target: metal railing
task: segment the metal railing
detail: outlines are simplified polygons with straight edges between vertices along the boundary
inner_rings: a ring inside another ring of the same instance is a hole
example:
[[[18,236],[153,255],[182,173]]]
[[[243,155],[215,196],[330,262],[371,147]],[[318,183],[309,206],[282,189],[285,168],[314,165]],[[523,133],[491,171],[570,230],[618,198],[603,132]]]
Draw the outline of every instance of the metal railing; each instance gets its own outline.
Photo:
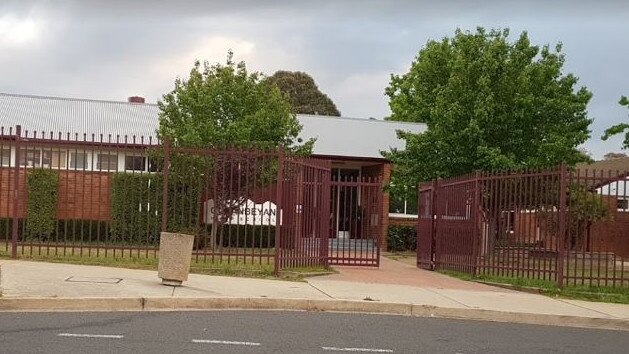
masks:
[[[438,269],[497,277],[534,279],[556,283],[558,286],[571,285],[615,287],[629,285],[629,191],[626,172],[579,169],[570,169],[564,165],[556,169],[536,171],[474,173],[469,175],[422,184],[419,189],[418,248],[418,266],[427,269]]]
[[[149,259],[157,257],[160,231],[193,233],[195,237],[193,258],[197,262],[268,265],[277,270],[288,267],[327,265],[327,250],[329,231],[330,169],[329,162],[289,155],[282,150],[239,148],[211,149],[179,147],[150,138],[34,132],[17,128],[0,128],[0,252],[14,257],[43,257],[136,258]]]

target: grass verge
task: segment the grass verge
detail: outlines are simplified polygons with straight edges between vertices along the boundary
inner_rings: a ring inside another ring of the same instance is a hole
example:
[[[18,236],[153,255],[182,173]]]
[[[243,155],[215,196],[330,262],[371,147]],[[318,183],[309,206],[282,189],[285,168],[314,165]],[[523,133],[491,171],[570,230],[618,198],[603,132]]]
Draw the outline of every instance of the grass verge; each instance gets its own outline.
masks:
[[[190,273],[212,275],[285,280],[294,281],[301,281],[306,277],[331,273],[330,269],[323,267],[309,267],[293,268],[282,270],[277,278],[274,273],[274,263],[272,258],[267,263],[265,259],[261,262],[244,261],[244,258],[232,257],[229,261],[216,259],[212,260],[209,256],[205,261],[201,256],[199,260],[192,259]],[[132,269],[157,270],[158,266],[158,258],[153,256],[139,257],[126,253],[120,252],[118,256],[99,254],[86,254],[81,255],[61,254],[22,254],[18,255],[19,260],[86,265],[102,266]],[[10,259],[10,253],[0,249],[0,259]]]
[[[569,285],[561,289],[557,287],[556,283],[550,280],[483,275],[473,276],[467,273],[443,270],[439,270],[440,273],[460,279],[468,281],[475,281],[493,285],[505,285],[513,289],[522,291],[535,292],[552,297],[601,302],[625,304],[629,304],[629,288],[625,287],[597,287],[578,285]]]

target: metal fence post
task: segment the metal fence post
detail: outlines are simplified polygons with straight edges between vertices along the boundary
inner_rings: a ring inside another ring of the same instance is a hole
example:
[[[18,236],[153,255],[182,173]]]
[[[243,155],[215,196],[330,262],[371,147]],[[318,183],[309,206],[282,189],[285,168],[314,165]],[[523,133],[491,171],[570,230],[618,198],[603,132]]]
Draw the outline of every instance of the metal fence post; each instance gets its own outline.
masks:
[[[558,207],[559,216],[558,214],[558,227],[557,248],[558,252],[557,267],[557,284],[559,288],[562,288],[564,284],[564,270],[565,248],[565,244],[567,240],[566,229],[566,218],[567,200],[566,196],[567,192],[567,165],[563,162],[560,168],[559,206]]]
[[[11,257],[15,259],[17,255],[18,229],[19,217],[18,213],[19,197],[20,167],[20,152],[21,130],[21,126],[17,124],[15,135],[15,153],[14,166],[13,201],[12,229],[12,234]]]
[[[283,148],[278,148],[278,166],[277,175],[276,198],[276,206],[277,214],[276,218],[275,241],[275,256],[274,269],[275,275],[279,274],[281,258],[281,248],[280,246],[281,232],[282,224],[287,220],[283,220],[285,216],[282,209],[283,187],[283,173],[285,160],[284,157],[284,152]]]
[[[476,276],[478,271],[479,257],[480,238],[482,237],[481,226],[482,225],[481,218],[481,202],[480,189],[481,173],[476,170],[474,178],[474,196],[472,210],[472,215],[474,226],[473,253],[473,260],[472,275]]]
[[[321,196],[322,205],[320,229],[321,247],[322,251],[321,255],[324,260],[324,265],[327,269],[329,265],[329,252],[330,220],[331,177],[331,164],[326,164],[327,170],[320,173],[322,179],[321,183],[322,187]]]
[[[436,271],[437,265],[437,249],[436,251],[437,243],[437,235],[439,220],[439,209],[437,204],[439,203],[439,188],[441,179],[440,178],[432,182],[433,186],[432,201],[431,203],[432,207],[431,214],[433,225],[431,232],[431,239],[430,243],[431,255],[431,269]]]
[[[168,225],[168,205],[169,179],[170,157],[170,153],[171,143],[169,139],[164,140],[164,162],[162,174],[163,191],[162,200],[161,228],[161,232],[166,232]]]

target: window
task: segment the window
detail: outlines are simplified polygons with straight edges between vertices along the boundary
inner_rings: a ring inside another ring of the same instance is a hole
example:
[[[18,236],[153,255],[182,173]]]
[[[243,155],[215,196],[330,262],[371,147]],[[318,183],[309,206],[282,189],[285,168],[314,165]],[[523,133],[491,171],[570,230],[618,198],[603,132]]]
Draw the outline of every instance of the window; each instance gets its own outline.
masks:
[[[97,170],[108,171],[117,171],[118,169],[118,156],[115,154],[98,154],[97,159]]]
[[[48,167],[57,168],[66,168],[66,158],[67,154],[66,151],[42,151],[42,166],[46,168]]]
[[[28,167],[41,167],[41,151],[37,149],[32,149],[20,148],[20,165]]]
[[[618,211],[625,212],[629,212],[629,197],[619,197],[617,200],[617,205]]]
[[[125,155],[125,170],[132,171],[144,171],[145,169],[145,164],[146,158],[142,156],[131,156],[127,155],[126,157]]]
[[[418,214],[418,203],[416,195],[416,192],[396,193],[393,190],[390,194],[389,213],[396,214],[415,216]]]
[[[87,167],[87,154],[84,152],[71,152],[70,155],[70,168],[75,169],[86,169]]]
[[[11,161],[11,151],[10,147],[6,146],[7,147],[2,146],[4,147],[0,147],[0,165],[3,166],[9,166]]]
[[[148,161],[148,171],[151,172],[157,172],[161,171],[161,168],[158,161],[152,158],[149,158]]]

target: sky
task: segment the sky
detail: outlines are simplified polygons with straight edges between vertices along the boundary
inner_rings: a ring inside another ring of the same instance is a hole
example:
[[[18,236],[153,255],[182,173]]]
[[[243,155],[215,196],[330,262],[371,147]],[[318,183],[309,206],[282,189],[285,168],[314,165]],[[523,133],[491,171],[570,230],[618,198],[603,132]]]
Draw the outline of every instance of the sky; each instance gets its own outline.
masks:
[[[147,102],[156,102],[173,88],[175,77],[186,77],[195,59],[224,63],[228,49],[234,50],[236,60],[245,60],[249,69],[270,75],[277,70],[304,71],[312,75],[322,91],[330,96],[344,116],[380,119],[391,114],[384,93],[392,75],[407,72],[414,58],[427,41],[452,35],[457,28],[474,31],[477,26],[489,28],[510,28],[514,38],[523,30],[528,31],[532,42],[539,45],[562,42],[566,59],[564,71],[580,77],[579,84],[591,90],[594,96],[588,107],[589,116],[594,119],[591,138],[583,147],[598,159],[608,152],[621,152],[622,137],[618,136],[603,143],[600,137],[607,126],[629,120],[629,111],[617,104],[621,95],[629,95],[629,3],[621,0],[578,1],[508,1],[403,1],[340,0],[282,1],[157,1],[111,0],[57,1],[0,0],[0,92],[112,100],[123,100],[132,95],[146,96]]]

